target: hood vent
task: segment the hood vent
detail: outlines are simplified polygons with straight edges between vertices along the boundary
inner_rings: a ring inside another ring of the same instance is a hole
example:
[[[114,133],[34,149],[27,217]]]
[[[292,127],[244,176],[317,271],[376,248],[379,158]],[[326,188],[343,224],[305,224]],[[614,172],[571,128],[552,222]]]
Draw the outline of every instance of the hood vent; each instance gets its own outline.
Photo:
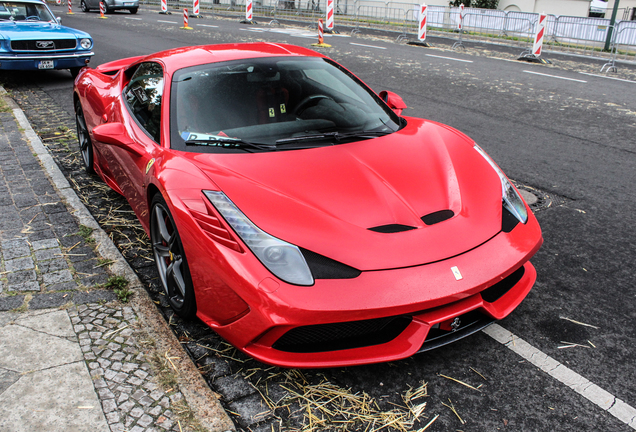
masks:
[[[454,216],[454,212],[451,210],[441,210],[424,216],[420,219],[427,225],[433,225],[451,218]]]
[[[375,232],[384,233],[395,233],[407,231],[412,230],[417,228],[415,227],[398,224],[387,224],[389,225],[384,225],[371,228],[368,229]]]

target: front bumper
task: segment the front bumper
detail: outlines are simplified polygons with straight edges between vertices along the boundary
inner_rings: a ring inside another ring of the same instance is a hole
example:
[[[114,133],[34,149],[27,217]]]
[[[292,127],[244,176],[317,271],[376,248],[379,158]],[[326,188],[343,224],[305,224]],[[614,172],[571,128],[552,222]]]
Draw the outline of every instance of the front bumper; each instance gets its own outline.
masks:
[[[66,53],[62,54],[45,55],[39,54],[0,54],[0,70],[40,70],[39,65],[41,61],[52,60],[54,67],[51,69],[66,69],[85,66],[94,54],[91,50],[91,52],[86,52],[70,54]]]
[[[363,272],[358,278],[342,280],[317,280],[313,287],[299,287],[276,281],[266,271],[256,275],[253,270],[259,266],[244,266],[238,274],[218,272],[223,280],[203,287],[195,281],[211,276],[210,262],[199,262],[191,257],[206,255],[204,246],[197,252],[186,250],[195,282],[199,318],[239,349],[262,362],[279,366],[296,368],[337,367],[391,361],[408,357],[418,352],[451,342],[510,314],[528,294],[536,279],[536,271],[529,261],[542,244],[541,231],[535,218],[531,217],[527,225],[520,225],[509,233],[501,232],[481,246],[458,256],[430,264],[400,269]],[[361,324],[382,328],[382,336],[364,343],[346,343],[369,335],[349,334],[334,344],[324,343],[324,330],[356,327]],[[221,286],[230,287],[250,308],[226,324],[212,318],[218,309],[231,301],[230,295],[220,299],[217,294]],[[300,340],[296,337],[284,339],[293,331],[306,335],[320,334],[312,351],[312,340],[303,340],[297,350],[289,340]],[[225,269],[237,268],[235,256],[221,266]],[[454,266],[460,270],[462,276],[458,281],[452,270]],[[193,244],[184,237],[184,246]],[[389,329],[383,324],[388,317]],[[464,327],[462,323],[475,323]],[[201,244],[201,234],[196,239]]]

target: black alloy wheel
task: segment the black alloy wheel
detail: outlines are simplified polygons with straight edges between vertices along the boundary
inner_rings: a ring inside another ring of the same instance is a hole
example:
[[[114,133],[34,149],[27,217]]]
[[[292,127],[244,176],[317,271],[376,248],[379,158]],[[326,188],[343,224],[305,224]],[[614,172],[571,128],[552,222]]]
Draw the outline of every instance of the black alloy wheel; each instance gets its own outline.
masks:
[[[192,282],[182,244],[174,221],[165,201],[161,195],[157,194],[152,200],[150,225],[151,241],[157,270],[165,293],[170,305],[177,314],[185,319],[193,319],[196,314],[196,302]]]
[[[90,10],[87,5],[85,1],[86,0],[81,0],[80,5],[80,9],[84,12],[89,12]]]
[[[86,124],[80,101],[78,99],[75,104],[76,122],[78,142],[80,151],[86,172],[89,174],[94,174],[94,169],[93,146]]]

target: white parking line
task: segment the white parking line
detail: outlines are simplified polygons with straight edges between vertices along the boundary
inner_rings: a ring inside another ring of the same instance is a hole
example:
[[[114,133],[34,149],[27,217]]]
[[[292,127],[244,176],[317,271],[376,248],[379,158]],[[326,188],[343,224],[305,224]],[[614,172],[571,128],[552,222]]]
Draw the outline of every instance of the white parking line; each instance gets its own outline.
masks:
[[[523,72],[531,74],[533,74],[548,77],[578,82],[583,83],[587,83],[587,81],[570,78],[546,74],[541,73],[532,71],[524,70]]]
[[[482,331],[546,373],[609,413],[633,429],[636,429],[636,409],[557,361],[497,324],[493,324]]]
[[[443,59],[456,61],[461,62],[469,63],[473,63],[473,61],[461,59],[454,58],[442,56],[435,55],[429,54],[425,54],[426,56]]]
[[[126,19],[131,20],[140,20],[140,21],[144,19],[140,18],[128,17],[123,17]]]
[[[363,47],[379,49],[386,49],[386,47],[382,47],[378,46],[368,45],[356,43],[350,43],[350,45],[360,46]]]
[[[161,20],[157,20],[157,22],[165,23],[174,24],[178,24],[180,23],[169,21]]]
[[[198,27],[206,27],[213,28],[217,28],[220,26],[215,25],[201,24],[197,24]]]
[[[579,72],[579,73],[590,76],[608,79],[614,80],[636,84],[636,81],[607,76],[589,73],[583,72]]]

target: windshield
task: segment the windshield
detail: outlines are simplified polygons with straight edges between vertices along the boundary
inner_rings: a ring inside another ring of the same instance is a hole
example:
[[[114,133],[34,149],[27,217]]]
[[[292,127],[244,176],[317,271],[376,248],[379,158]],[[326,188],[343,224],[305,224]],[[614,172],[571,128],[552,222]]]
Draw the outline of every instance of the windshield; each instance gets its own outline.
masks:
[[[28,3],[20,2],[6,2],[0,1],[0,20],[23,21],[54,21],[55,19],[47,7],[43,3],[39,2]]]
[[[332,145],[391,133],[399,129],[399,118],[371,91],[352,75],[331,61],[320,58],[277,57],[243,60],[205,65],[179,70],[173,77],[171,96],[171,147],[180,150],[198,152],[269,151]]]

